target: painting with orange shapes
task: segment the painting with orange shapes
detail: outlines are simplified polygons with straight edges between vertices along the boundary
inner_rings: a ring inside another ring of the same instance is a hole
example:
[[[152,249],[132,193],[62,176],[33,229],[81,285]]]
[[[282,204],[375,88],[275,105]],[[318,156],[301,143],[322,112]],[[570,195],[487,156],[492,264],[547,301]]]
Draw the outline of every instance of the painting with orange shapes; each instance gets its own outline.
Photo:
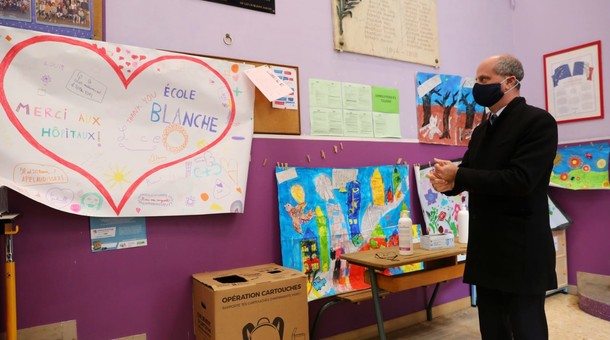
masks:
[[[423,143],[450,145],[468,145],[473,129],[485,119],[484,108],[477,104],[472,95],[473,80],[455,75],[438,74],[418,72],[416,76],[416,107],[418,130],[418,140]]]

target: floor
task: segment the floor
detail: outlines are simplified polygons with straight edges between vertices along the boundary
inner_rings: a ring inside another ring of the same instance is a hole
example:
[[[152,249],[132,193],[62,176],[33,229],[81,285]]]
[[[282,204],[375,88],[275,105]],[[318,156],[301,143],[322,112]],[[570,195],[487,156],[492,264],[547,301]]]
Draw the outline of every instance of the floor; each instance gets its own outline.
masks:
[[[548,297],[545,304],[550,334],[550,340],[610,340],[610,322],[583,312],[578,305],[578,296],[560,293]],[[458,339],[462,340],[475,339],[480,339],[478,328],[478,316],[476,307],[467,309],[444,316],[435,317],[432,321],[428,321],[400,330],[387,334],[387,340],[450,339]]]

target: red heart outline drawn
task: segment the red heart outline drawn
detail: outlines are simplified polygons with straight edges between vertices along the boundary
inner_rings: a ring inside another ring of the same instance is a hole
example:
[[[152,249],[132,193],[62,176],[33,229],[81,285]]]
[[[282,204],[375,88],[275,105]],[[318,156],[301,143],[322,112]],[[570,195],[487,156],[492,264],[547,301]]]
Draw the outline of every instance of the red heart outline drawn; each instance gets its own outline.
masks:
[[[106,53],[105,49],[96,47],[96,45],[62,36],[46,36],[42,35],[27,39],[13,46],[6,54],[0,65],[0,102],[9,119],[29,144],[47,156],[66,167],[82,175],[94,185],[107,201],[116,214],[118,216],[133,193],[144,180],[153,173],[194,157],[208,150],[225,138],[232,126],[235,119],[235,99],[228,83],[224,77],[201,59],[185,55],[166,55],[148,61],[137,68],[126,78],[118,66]],[[118,205],[114,201],[112,197],[104,185],[87,171],[75,164],[64,159],[40,144],[27,130],[21,123],[10,106],[6,97],[4,82],[6,74],[14,58],[25,48],[41,42],[57,42],[82,47],[96,53],[109,64],[123,84],[126,90],[137,76],[152,65],[165,60],[183,60],[193,62],[206,68],[221,80],[230,95],[231,107],[230,118],[226,127],[216,139],[204,147],[195,152],[178,159],[159,165],[145,172],[130,185],[123,195]]]

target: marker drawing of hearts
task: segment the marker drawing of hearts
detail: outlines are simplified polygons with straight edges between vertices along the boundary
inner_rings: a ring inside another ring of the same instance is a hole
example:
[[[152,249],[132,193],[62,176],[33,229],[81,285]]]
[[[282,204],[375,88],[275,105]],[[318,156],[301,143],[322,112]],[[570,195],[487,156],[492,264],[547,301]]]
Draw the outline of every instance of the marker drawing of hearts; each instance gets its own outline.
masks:
[[[105,50],[111,50],[88,42],[61,36],[37,35],[15,44],[6,54],[0,63],[0,103],[11,123],[29,144],[47,157],[80,175],[94,186],[105,199],[115,213],[119,215],[130,198],[147,177],[199,155],[212,148],[224,139],[233,125],[236,113],[234,96],[226,79],[204,59],[185,55],[154,52],[159,55],[151,58],[141,55],[137,57],[144,62],[127,73]],[[52,77],[59,89],[66,92],[61,100],[52,94],[42,99],[35,96],[41,73],[22,71],[32,65],[44,65],[46,71],[51,66],[61,64],[63,72]],[[134,171],[134,179],[126,182],[126,188],[101,182],[111,162],[120,162],[141,166]],[[57,130],[65,140],[61,141],[46,130],[50,122],[70,124]],[[154,93],[155,102],[142,103],[143,90]],[[69,86],[83,85],[84,89],[67,91]],[[196,78],[181,83],[180,79],[187,78],[191,75]],[[68,68],[77,63],[73,71],[64,71],[63,67]],[[151,156],[151,151],[145,154],[143,146],[157,153]],[[204,106],[207,111],[201,113],[193,112]],[[152,158],[162,159],[163,163],[148,161]],[[65,104],[70,100],[74,97],[77,104]],[[34,103],[29,107],[29,101],[44,100]],[[89,138],[76,139],[81,134]],[[210,97],[220,102],[210,102]],[[133,141],[148,144],[137,145]],[[27,79],[22,83],[23,73]],[[89,123],[86,130],[83,122]],[[114,51],[122,51],[119,46]],[[171,143],[171,138],[179,143]],[[101,157],[105,163],[96,159]]]

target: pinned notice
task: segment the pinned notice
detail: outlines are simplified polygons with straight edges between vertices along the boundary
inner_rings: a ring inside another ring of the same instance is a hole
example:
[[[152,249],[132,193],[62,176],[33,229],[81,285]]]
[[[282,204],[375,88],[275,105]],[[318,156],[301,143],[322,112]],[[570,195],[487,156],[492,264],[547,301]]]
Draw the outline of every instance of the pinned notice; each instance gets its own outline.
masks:
[[[293,93],[293,89],[281,80],[268,66],[265,65],[243,71],[252,82],[264,95],[270,102],[282,97],[288,96]]]

